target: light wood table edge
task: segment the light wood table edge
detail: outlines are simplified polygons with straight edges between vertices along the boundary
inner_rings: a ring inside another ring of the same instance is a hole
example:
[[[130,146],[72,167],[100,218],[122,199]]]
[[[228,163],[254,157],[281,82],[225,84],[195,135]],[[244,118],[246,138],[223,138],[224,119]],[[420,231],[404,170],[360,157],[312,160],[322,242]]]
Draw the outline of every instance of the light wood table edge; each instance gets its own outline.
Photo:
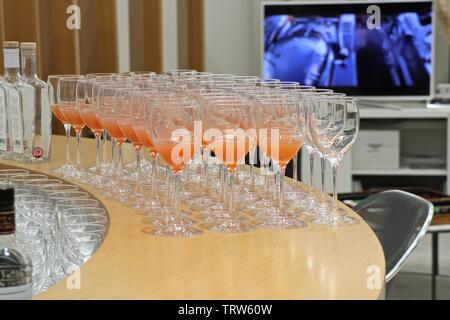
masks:
[[[337,290],[336,294],[328,290],[322,291],[311,284],[309,278],[303,279],[296,273],[290,273],[295,278],[292,282],[284,280],[284,272],[279,282],[275,281],[280,274],[273,272],[271,281],[274,281],[272,289],[280,294],[268,292],[247,292],[233,293],[233,287],[229,291],[215,292],[220,288],[208,287],[208,282],[201,277],[203,287],[197,289],[204,293],[198,291],[190,292],[192,285],[187,283],[184,293],[182,286],[180,291],[173,290],[173,284],[169,283],[165,285],[164,281],[170,281],[172,276],[175,280],[180,280],[180,270],[170,275],[163,274],[161,284],[155,285],[149,282],[142,270],[136,271],[139,277],[143,276],[141,280],[157,291],[146,293],[146,287],[133,282],[139,280],[134,276],[126,276],[119,284],[109,285],[101,280],[103,274],[115,274],[116,268],[120,271],[120,266],[113,266],[109,269],[104,265],[117,263],[117,252],[109,242],[116,242],[115,237],[122,236],[146,239],[141,234],[127,233],[123,225],[115,224],[114,219],[124,220],[119,211],[123,211],[124,215],[133,220],[129,225],[135,227],[142,219],[131,212],[131,210],[120,205],[115,202],[101,198],[93,187],[80,185],[81,187],[98,198],[101,203],[108,209],[112,222],[112,226],[105,241],[91,260],[81,267],[81,273],[87,278],[87,282],[92,282],[93,286],[85,290],[68,290],[65,284],[68,277],[44,293],[36,297],[37,300],[56,299],[111,299],[115,300],[128,299],[210,299],[214,300],[227,299],[281,299],[285,300],[316,299],[385,299],[384,281],[382,281],[381,288],[358,292],[351,292],[354,288],[348,283],[348,292],[344,287],[331,288]],[[362,221],[359,226],[355,227],[359,230],[357,235],[364,234],[364,248],[360,250],[359,245],[354,248],[374,259],[374,264],[380,268],[379,277],[384,280],[385,274],[385,264],[383,251],[379,242],[375,235],[366,223]],[[53,136],[53,159],[50,163],[34,165],[1,160],[0,163],[20,167],[47,174],[52,175],[51,170],[63,164],[64,137]],[[316,237],[312,229],[321,229],[320,233],[329,238],[337,237],[337,243],[341,240],[348,244],[349,240],[344,228],[338,228],[332,231],[314,226],[310,226],[303,232]],[[208,233],[203,238],[203,246],[229,241],[235,244],[240,242],[234,240],[235,236],[231,235],[215,235]],[[278,232],[260,230],[252,236],[265,241],[270,240],[268,233],[274,234],[283,240],[287,239],[291,242],[295,242],[295,237],[285,236],[288,231]],[[89,139],[83,139],[83,151],[92,164],[94,157],[93,147],[94,142]],[[336,276],[345,276],[350,282],[353,278],[341,270],[346,269],[348,274],[352,272],[352,265],[342,266],[337,263],[334,267],[340,270],[333,270],[331,266],[329,272],[336,272]],[[195,240],[179,240],[156,238],[148,238],[147,242],[170,244],[177,242],[182,246],[186,245],[177,241],[196,242],[201,241],[202,237]],[[347,264],[349,259],[353,261],[357,266],[364,257],[343,257],[335,256],[331,261],[335,258]],[[288,291],[292,287],[298,288],[301,282],[308,284],[305,286],[311,290],[305,293]],[[263,268],[254,272],[265,272],[274,270],[279,266],[270,264],[269,268]],[[126,153],[129,160],[133,160],[133,149],[129,145]],[[267,287],[258,282],[253,282],[255,286],[267,289]],[[242,289],[243,284],[234,283],[236,290]],[[308,275],[317,276],[315,270],[308,270]],[[227,274],[233,283],[233,275],[239,278],[238,274]],[[173,267],[169,262],[163,266],[169,269]],[[236,255],[230,254],[229,259],[237,259]],[[237,236],[248,241],[248,236]],[[357,214],[348,209],[351,215],[357,216]],[[229,265],[234,266],[237,262],[233,260]],[[339,283],[343,280],[336,277],[335,281]],[[135,288],[143,291],[137,292],[131,292]],[[98,270],[97,264],[106,269]],[[143,247],[151,247],[145,243],[141,243]],[[199,252],[191,251],[193,255],[197,256]],[[326,255],[319,258],[329,260]],[[183,256],[182,262],[190,257]],[[194,246],[198,251],[203,247]],[[291,284],[298,280],[299,284],[293,285]],[[295,246],[291,249],[303,249]],[[329,279],[325,279],[325,288]],[[221,282],[221,286],[225,286],[226,282]],[[258,247],[263,252],[265,247]],[[332,256],[334,251],[327,251]],[[268,281],[263,277],[260,281]],[[281,286],[287,287],[285,292]],[[196,269],[190,264],[189,268]],[[303,235],[300,230],[298,236]],[[293,255],[298,259],[298,254]],[[121,229],[120,233],[115,229]],[[190,245],[185,246],[191,249]],[[249,272],[252,277],[251,281],[255,280]],[[314,250],[310,253],[314,255]],[[139,268],[143,266],[135,265]],[[293,268],[289,265],[289,269]]]

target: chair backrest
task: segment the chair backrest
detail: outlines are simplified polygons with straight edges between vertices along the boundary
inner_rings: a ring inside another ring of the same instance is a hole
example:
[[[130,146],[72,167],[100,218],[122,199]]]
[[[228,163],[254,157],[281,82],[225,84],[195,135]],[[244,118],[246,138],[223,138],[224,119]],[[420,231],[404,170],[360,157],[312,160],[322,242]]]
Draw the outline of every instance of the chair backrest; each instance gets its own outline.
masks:
[[[388,191],[373,195],[365,199],[356,206],[355,210],[373,230],[382,245],[386,261],[386,283],[388,283],[398,272],[403,264],[425,234],[431,222],[433,215],[433,205],[428,201],[415,195],[402,191],[395,190],[393,191]]]

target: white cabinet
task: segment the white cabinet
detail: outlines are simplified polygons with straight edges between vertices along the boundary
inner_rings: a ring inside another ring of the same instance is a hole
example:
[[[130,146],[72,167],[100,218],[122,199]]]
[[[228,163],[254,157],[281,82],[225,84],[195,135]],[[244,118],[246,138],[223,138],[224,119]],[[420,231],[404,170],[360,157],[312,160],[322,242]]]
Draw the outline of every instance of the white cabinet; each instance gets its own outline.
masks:
[[[428,109],[423,105],[406,105],[400,110],[361,107],[361,114],[362,128],[368,126],[371,130],[378,125],[382,127],[386,126],[391,129],[397,129],[401,132],[399,146],[400,150],[396,150],[401,156],[399,169],[377,169],[352,166],[352,153],[347,154],[341,165],[338,180],[338,191],[342,193],[358,191],[358,183],[362,177],[369,180],[384,179],[392,179],[397,183],[407,187],[409,183],[426,183],[427,179],[437,180],[443,191],[450,191],[450,172],[448,164],[450,157],[450,128],[449,124],[450,110]],[[305,182],[309,182],[309,159],[305,150],[302,150],[301,178]],[[411,160],[409,156],[411,151],[428,158],[431,167],[411,165]],[[316,158],[315,167],[315,180],[320,183],[320,163]],[[331,192],[331,169],[327,166],[327,191]],[[442,166],[436,166],[436,161],[442,161]]]

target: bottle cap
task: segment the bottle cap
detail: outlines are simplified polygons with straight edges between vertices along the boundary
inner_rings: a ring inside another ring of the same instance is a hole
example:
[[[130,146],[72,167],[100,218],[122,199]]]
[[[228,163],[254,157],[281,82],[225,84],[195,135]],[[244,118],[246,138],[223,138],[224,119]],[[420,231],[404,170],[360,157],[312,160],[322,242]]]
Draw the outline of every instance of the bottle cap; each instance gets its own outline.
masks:
[[[4,41],[3,44],[3,48],[10,48],[12,49],[19,48],[19,42],[15,41]]]
[[[0,212],[3,212],[14,211],[14,203],[15,197],[14,188],[9,188],[1,189],[0,187]]]
[[[36,43],[34,42],[24,42],[20,43],[20,49],[32,50],[36,49]]]

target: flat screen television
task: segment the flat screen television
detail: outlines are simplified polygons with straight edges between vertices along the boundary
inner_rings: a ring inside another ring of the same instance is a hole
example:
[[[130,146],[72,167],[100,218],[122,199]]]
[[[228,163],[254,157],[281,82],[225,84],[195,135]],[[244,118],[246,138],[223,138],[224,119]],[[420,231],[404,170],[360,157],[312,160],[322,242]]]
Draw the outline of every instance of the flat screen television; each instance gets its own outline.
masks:
[[[411,1],[305,1],[297,2],[289,1],[265,2],[262,6],[263,27],[261,32],[263,41],[262,74],[263,79],[279,79],[287,81],[296,81],[302,84],[331,89],[351,95],[373,99],[382,98],[392,100],[428,99],[434,90],[433,72],[435,49],[435,19],[432,1]]]

